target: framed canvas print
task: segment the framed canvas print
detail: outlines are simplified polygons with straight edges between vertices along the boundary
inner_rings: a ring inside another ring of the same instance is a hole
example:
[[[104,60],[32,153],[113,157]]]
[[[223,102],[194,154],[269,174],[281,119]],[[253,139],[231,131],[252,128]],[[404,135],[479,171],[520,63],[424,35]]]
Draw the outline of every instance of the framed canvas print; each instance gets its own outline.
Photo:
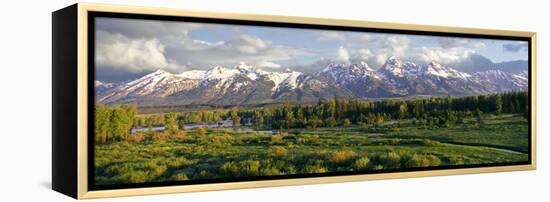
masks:
[[[535,32],[445,27],[312,18],[240,14],[91,4],[76,4],[53,13],[53,189],[77,199],[322,183],[523,170],[535,170]]]

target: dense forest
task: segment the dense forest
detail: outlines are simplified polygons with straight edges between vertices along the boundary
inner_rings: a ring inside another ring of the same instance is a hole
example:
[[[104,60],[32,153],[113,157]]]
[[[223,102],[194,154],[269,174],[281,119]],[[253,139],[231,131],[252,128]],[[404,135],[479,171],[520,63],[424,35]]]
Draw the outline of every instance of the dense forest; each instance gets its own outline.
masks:
[[[95,109],[95,132],[96,143],[103,143],[128,139],[131,128],[138,128],[158,126],[164,126],[167,132],[174,133],[183,128],[184,124],[194,123],[215,122],[223,120],[232,120],[233,126],[248,125],[258,129],[273,130],[327,127],[348,127],[352,125],[363,127],[376,126],[394,120],[413,119],[413,124],[440,127],[452,127],[458,122],[465,118],[477,118],[481,124],[483,115],[490,114],[497,115],[503,113],[523,114],[527,117],[529,97],[527,92],[510,92],[506,93],[462,97],[432,97],[424,99],[371,101],[365,100],[342,100],[337,98],[326,100],[319,100],[317,104],[307,105],[286,103],[277,107],[249,109],[234,107],[229,110],[214,110],[190,112],[172,112],[163,114],[143,115],[138,115],[138,111],[135,105],[125,105],[113,106],[97,105]]]

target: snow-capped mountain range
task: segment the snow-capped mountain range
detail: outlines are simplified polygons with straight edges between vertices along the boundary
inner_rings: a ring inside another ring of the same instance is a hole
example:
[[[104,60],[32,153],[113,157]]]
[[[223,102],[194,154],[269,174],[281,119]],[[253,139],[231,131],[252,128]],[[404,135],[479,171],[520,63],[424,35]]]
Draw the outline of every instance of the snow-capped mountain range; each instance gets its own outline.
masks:
[[[511,91],[520,91],[527,90],[528,84],[527,71],[516,74],[509,73],[498,70],[491,70],[470,74],[445,66],[434,61],[425,65],[419,65],[409,61],[400,60],[395,57],[390,57],[381,67],[375,70],[363,62],[356,64],[346,64],[330,63],[319,72],[311,74],[288,70],[281,72],[268,72],[242,63],[232,68],[216,66],[208,70],[193,70],[175,74],[163,70],[159,70],[132,81],[116,85],[95,80],[96,103],[111,104],[132,102],[144,105],[216,104],[256,104],[287,101],[308,102],[335,97],[346,98],[358,98],[362,99],[430,95],[470,95]]]

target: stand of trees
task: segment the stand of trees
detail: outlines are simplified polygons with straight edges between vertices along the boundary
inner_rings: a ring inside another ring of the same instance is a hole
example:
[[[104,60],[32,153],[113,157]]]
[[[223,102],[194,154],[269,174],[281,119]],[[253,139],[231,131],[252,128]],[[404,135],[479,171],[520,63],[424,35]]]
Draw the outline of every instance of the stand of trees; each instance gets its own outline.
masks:
[[[95,142],[100,144],[105,143],[111,141],[116,141],[123,140],[127,139],[131,129],[133,125],[133,121],[137,114],[137,108],[133,105],[124,105],[113,107],[100,105],[95,107]]]
[[[458,122],[465,118],[476,118],[478,123],[482,123],[484,114],[491,114],[498,115],[504,113],[528,114],[529,97],[527,92],[510,92],[504,93],[453,98],[449,96],[445,97],[433,97],[425,99],[369,101],[365,100],[342,100],[337,98],[326,100],[320,100],[314,105],[294,105],[287,103],[281,106],[255,109],[241,109],[234,107],[229,110],[214,110],[180,113],[172,112],[164,114],[158,114],[143,116],[137,116],[137,110],[135,105],[106,106],[100,105],[95,107],[95,139],[97,144],[127,139],[131,129],[158,126],[165,126],[166,132],[173,133],[183,128],[183,124],[207,122],[217,122],[223,120],[231,120],[235,128],[251,122],[256,128],[267,129],[281,129],[304,128],[331,127],[341,126],[348,127],[354,124],[364,127],[371,126],[377,126],[387,121],[403,119],[413,119],[413,124],[435,125],[446,127],[452,127]]]
[[[377,125],[393,119],[412,119],[416,122],[452,127],[455,123],[467,117],[480,118],[483,114],[520,113],[528,114],[528,92],[508,92],[507,93],[472,96],[453,98],[449,96],[445,97],[433,97],[426,99],[369,101],[361,100],[341,100],[337,98],[326,100],[320,100],[316,105],[297,105],[285,104],[280,107],[242,111],[238,112],[242,120],[251,120],[258,128],[283,129],[346,126],[353,124],[362,125]]]
[[[177,116],[176,117],[177,126],[181,127],[183,124],[190,123],[219,122],[217,121],[226,120],[232,116],[225,110],[213,110],[209,111],[185,112],[186,113],[170,112]],[[134,118],[134,127],[138,127],[142,128],[145,127],[160,126],[164,126],[166,121],[166,116],[163,114],[152,114],[154,115],[140,116]]]

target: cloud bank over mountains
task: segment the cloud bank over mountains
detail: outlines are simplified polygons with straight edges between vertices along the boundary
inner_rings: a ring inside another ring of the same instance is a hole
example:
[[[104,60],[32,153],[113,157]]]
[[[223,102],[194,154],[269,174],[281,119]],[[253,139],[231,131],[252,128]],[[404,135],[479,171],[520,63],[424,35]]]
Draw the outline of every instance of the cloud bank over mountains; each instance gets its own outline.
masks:
[[[476,69],[501,68],[512,71],[523,69],[527,59],[527,42],[516,41],[442,37],[432,36],[356,32],[344,31],[331,31],[234,25],[128,19],[104,18],[96,18],[96,77],[108,81],[123,81],[147,74],[158,69],[163,69],[170,72],[180,72],[190,70],[206,70],[218,65],[228,67],[244,62],[267,71],[284,71],[288,68],[294,70],[304,72],[317,72],[329,61],[350,64],[364,62],[375,69],[383,65],[388,58],[393,56],[423,64],[435,61],[466,71],[476,71]]]

